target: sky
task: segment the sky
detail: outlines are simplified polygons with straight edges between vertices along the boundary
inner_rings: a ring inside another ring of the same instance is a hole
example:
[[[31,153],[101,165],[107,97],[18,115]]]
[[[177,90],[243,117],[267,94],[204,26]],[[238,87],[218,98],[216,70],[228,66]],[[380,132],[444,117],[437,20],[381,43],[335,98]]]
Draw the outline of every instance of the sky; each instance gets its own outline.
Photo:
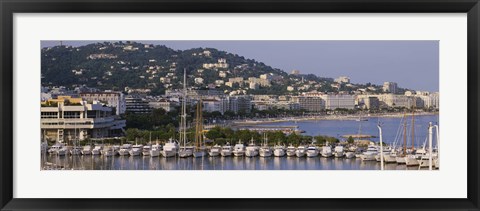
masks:
[[[439,41],[328,41],[306,40],[272,41],[243,41],[237,40],[233,41],[156,41],[136,40],[136,42],[147,44],[164,45],[176,50],[182,50],[201,47],[214,48],[256,60],[265,64],[285,71],[289,73],[294,69],[299,70],[303,74],[311,73],[323,77],[336,78],[340,76],[349,76],[352,83],[365,83],[382,84],[387,81],[397,82],[399,87],[412,89],[420,91],[439,91]],[[64,45],[80,46],[102,41],[63,41]],[[41,47],[48,47],[59,45],[60,41],[41,41]]]

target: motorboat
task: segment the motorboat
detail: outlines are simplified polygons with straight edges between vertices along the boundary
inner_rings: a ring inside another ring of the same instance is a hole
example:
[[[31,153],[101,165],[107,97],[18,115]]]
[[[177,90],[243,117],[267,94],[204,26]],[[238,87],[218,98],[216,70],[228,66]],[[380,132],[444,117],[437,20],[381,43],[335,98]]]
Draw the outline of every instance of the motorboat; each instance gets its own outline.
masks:
[[[349,151],[345,153],[345,158],[349,159],[354,158],[355,158],[355,153],[350,151]]]
[[[100,145],[95,145],[95,146],[91,153],[93,154],[91,155],[100,155],[102,150],[103,150],[103,144],[98,144]]]
[[[312,144],[307,147],[306,156],[309,157],[317,157],[319,155],[319,151],[317,147],[314,145]]]
[[[82,153],[83,148],[80,146],[75,146],[70,150],[70,154],[73,155],[81,155]]]
[[[333,156],[332,150],[331,145],[330,147],[327,143],[327,145],[323,146],[321,151],[321,155],[324,157],[329,157]]]
[[[220,145],[217,144],[215,145],[210,149],[208,154],[210,155],[208,156],[214,157],[219,156],[221,154],[222,148]]]
[[[58,150],[59,150],[64,147],[64,144],[60,143],[57,143],[55,144],[48,149],[48,153],[53,155],[57,155],[58,154]]]
[[[378,150],[376,146],[374,144],[370,144],[365,152],[363,153],[361,157],[362,161],[376,161],[375,155],[376,156],[378,154]]]
[[[345,156],[344,149],[344,147],[342,146],[335,146],[334,151],[334,155],[337,159],[338,158]]]
[[[151,146],[149,145],[147,145],[143,147],[142,154],[144,156],[150,156]]]
[[[91,145],[87,145],[83,147],[81,152],[83,156],[84,155],[91,155],[92,150],[92,146]]]
[[[162,151],[162,146],[159,144],[157,143],[151,146],[150,155],[152,157],[157,157],[159,156],[161,151]]]
[[[138,155],[142,154],[143,150],[143,145],[138,145],[136,144],[135,146],[134,144],[129,152],[130,156],[140,156]]]
[[[178,144],[174,141],[171,139],[169,139],[169,142],[165,143],[161,152],[159,153],[164,157],[173,157],[177,154],[178,148]]]
[[[285,146],[277,144],[277,145],[274,146],[274,150],[273,153],[275,157],[283,157],[285,154]]]
[[[242,144],[240,140],[239,141],[234,147],[233,152],[233,153],[235,157],[240,157],[245,155],[245,147],[243,143]]]
[[[131,151],[132,145],[133,144],[123,144],[118,151],[119,155],[122,156],[128,156],[129,154],[130,149]]]
[[[299,146],[298,146],[295,152],[296,156],[298,157],[302,157],[306,156],[306,152],[307,150],[305,146],[301,145]]]
[[[233,151],[233,147],[228,143],[226,145],[222,147],[221,154],[223,157],[227,157],[232,155]]]
[[[419,164],[419,163],[416,158],[416,155],[414,154],[407,154],[409,155],[405,156],[405,162],[406,166],[418,166]]]
[[[293,145],[289,145],[286,150],[286,153],[288,157],[291,157],[296,155],[296,149]]]
[[[189,157],[193,155],[193,147],[191,146],[183,146],[185,147],[181,147],[178,152],[178,156],[181,158],[184,158]]]
[[[113,146],[106,146],[106,148],[105,146],[101,152],[102,155],[105,156],[109,157],[111,156],[115,156],[116,154],[115,150],[114,150]]]

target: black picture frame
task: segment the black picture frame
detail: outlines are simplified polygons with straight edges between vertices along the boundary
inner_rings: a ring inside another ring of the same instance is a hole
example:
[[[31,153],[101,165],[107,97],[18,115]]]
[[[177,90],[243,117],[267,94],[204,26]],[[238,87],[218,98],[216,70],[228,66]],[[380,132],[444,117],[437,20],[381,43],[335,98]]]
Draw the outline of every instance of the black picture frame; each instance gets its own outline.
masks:
[[[380,209],[415,210],[423,209],[468,210],[479,210],[479,152],[478,137],[480,137],[478,108],[480,84],[479,71],[480,53],[479,55],[480,35],[479,23],[480,6],[478,0],[338,0],[257,0],[253,1],[241,0],[123,0],[71,0],[0,0],[1,19],[0,60],[0,97],[1,101],[0,108],[0,154],[1,158],[0,171],[0,207],[4,210],[52,210],[56,209],[97,210],[118,210],[122,209],[141,210],[218,210],[222,209],[241,210],[304,210],[322,209],[335,210]],[[14,121],[13,116],[13,64],[13,15],[17,13],[119,13],[117,12],[154,13],[202,13],[206,12],[217,13],[325,13],[462,13],[468,13],[468,150],[467,154],[468,158],[468,197],[464,199],[307,199],[147,199],[22,199],[13,198],[13,139],[13,125]]]

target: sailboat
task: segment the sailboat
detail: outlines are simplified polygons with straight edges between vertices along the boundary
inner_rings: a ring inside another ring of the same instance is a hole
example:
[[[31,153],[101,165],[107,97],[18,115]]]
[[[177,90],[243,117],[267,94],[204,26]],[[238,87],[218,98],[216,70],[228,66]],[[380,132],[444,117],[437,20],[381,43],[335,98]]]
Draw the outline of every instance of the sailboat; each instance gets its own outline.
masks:
[[[406,113],[404,113],[403,124],[403,151],[401,153],[396,156],[396,160],[397,164],[404,164],[406,163],[406,159],[405,159],[407,152],[406,146],[407,144],[406,140],[407,136],[406,131]]]
[[[249,146],[248,144],[247,148],[246,146],[245,155],[247,157],[254,157],[258,155],[259,153],[259,151],[258,146],[256,146],[252,136]]]
[[[186,130],[187,126],[186,119],[186,103],[187,97],[186,84],[186,69],[184,69],[184,76],[183,87],[184,85],[183,94],[181,117],[180,129],[179,134],[180,132],[180,149],[178,152],[178,156],[182,158],[189,157],[193,155],[193,151],[189,148],[186,147],[187,140],[186,135]]]
[[[202,101],[201,98],[197,104],[196,115],[196,123],[195,142],[195,146],[193,154],[194,157],[203,157],[207,155],[205,144],[205,138],[203,134],[203,125],[202,106]]]
[[[264,135],[264,142],[262,148],[261,146],[259,151],[260,157],[268,157],[272,156],[273,152],[272,154],[272,150],[268,145],[268,137],[266,133]]]
[[[414,153],[415,153],[415,146],[414,148],[415,140],[415,127],[414,129],[415,121],[415,117],[414,113],[415,109],[415,98],[413,98],[412,112],[412,116],[411,135],[411,145],[412,143],[411,149],[411,153],[406,156],[405,159],[405,164],[408,166],[418,166],[419,164]]]

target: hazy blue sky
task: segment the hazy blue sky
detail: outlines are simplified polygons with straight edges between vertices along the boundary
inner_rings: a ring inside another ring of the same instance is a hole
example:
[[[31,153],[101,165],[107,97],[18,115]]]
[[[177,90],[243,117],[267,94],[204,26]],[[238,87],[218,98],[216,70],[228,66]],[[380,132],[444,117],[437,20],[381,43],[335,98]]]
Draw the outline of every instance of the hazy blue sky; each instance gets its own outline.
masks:
[[[397,82],[400,87],[409,88],[417,90],[439,91],[439,41],[433,41],[305,41],[301,41],[136,41],[143,43],[162,45],[179,50],[201,47],[210,47],[236,54],[262,62],[273,67],[278,68],[290,73],[292,69],[297,69],[304,73],[312,73],[319,76],[335,78],[339,76],[349,76],[352,83],[367,83],[382,84],[386,81]],[[66,45],[79,46],[93,43],[98,41],[62,41]],[[42,47],[58,45],[59,41],[42,41]]]

